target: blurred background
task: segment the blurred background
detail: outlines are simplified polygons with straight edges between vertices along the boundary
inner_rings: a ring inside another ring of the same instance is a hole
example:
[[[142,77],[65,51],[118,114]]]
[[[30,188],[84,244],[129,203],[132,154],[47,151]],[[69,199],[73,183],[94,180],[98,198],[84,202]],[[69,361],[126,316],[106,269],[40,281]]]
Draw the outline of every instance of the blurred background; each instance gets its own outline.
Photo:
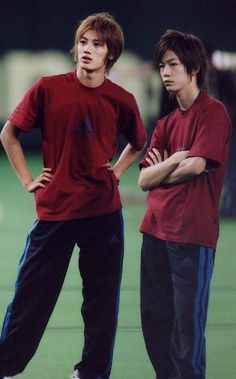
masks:
[[[220,70],[231,69],[235,72],[236,64],[236,0],[231,0],[0,0],[0,124],[4,122],[7,117],[32,82],[41,76],[67,71],[74,67],[72,60],[69,53],[74,41],[74,34],[79,21],[89,14],[101,11],[107,11],[113,14],[124,30],[125,38],[125,52],[111,72],[110,78],[134,92],[141,110],[147,129],[153,129],[156,118],[163,113],[161,101],[161,88],[159,76],[153,68],[153,61],[155,45],[159,37],[168,29],[177,29],[181,31],[197,34],[205,43],[209,52],[212,63],[212,68]],[[214,78],[214,94],[219,97],[223,97],[217,87],[216,79]],[[224,78],[219,85],[227,87]]]
[[[236,132],[236,0],[48,0],[0,0],[0,129],[29,86],[41,76],[65,72],[75,68],[69,52],[74,43],[74,34],[80,20],[92,13],[103,11],[110,12],[122,26],[125,34],[125,51],[110,73],[110,79],[134,93],[150,138],[157,119],[165,115],[174,106],[163,89],[153,62],[155,45],[160,36],[169,28],[195,34],[203,40],[208,51],[210,65],[209,92],[224,102],[232,118],[233,134],[229,161],[221,203],[221,231],[212,288],[207,334],[208,338],[208,358],[207,379],[236,379],[236,363],[234,357],[236,349],[236,287],[235,283],[236,207]],[[111,379],[154,379],[154,373],[146,354],[140,326],[139,309],[139,259],[141,239],[138,229],[145,207],[145,195],[137,188],[138,168],[135,164],[122,179],[120,185],[124,206],[126,242],[126,252],[122,285],[120,317],[113,370]],[[80,318],[81,288],[77,271],[77,254],[75,253],[57,306],[36,355],[25,372],[18,376],[23,379],[41,378],[60,379],[67,378],[74,364],[79,358],[83,335],[82,322]],[[35,218],[33,196],[24,191],[12,170],[0,144],[0,327],[7,304],[12,296],[13,286],[17,271],[17,264],[24,246],[26,235]],[[29,165],[35,176],[41,169],[40,147],[38,131],[34,131],[22,139]]]

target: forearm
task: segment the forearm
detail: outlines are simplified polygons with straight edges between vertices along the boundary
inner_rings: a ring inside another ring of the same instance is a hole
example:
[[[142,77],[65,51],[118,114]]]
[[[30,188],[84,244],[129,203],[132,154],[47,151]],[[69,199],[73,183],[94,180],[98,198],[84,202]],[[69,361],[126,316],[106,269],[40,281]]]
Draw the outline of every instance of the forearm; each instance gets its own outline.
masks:
[[[163,182],[163,184],[176,184],[184,182],[192,179],[195,175],[187,170],[179,168],[178,168],[175,170],[167,176],[166,177]]]
[[[11,143],[2,136],[1,135],[2,144],[5,150],[9,160],[17,175],[22,184],[26,189],[28,187],[27,186],[33,179],[30,171],[26,163],[24,155],[19,141],[17,140],[12,143],[11,141]]]
[[[139,184],[140,188],[144,191],[147,191],[152,189],[158,187],[165,182],[166,178],[175,170],[178,165],[177,161],[176,163],[171,157],[167,159],[166,160],[154,165],[148,167],[141,170],[139,178]]]
[[[184,182],[190,180],[194,177],[199,175],[205,171],[206,165],[206,159],[205,159],[201,157],[191,157],[193,158],[188,158],[181,162],[180,163],[177,168],[168,175],[165,179],[163,183],[166,184],[176,184]]]
[[[119,157],[116,163],[114,164],[113,169],[115,176],[118,178],[133,164],[141,153],[142,150],[138,151],[133,148],[130,144],[127,144],[126,146]]]
[[[33,179],[30,171],[27,165],[21,145],[17,137],[17,133],[15,127],[11,123],[7,122],[3,128],[1,135],[1,141],[10,162],[21,182],[24,187],[27,188],[27,186]]]

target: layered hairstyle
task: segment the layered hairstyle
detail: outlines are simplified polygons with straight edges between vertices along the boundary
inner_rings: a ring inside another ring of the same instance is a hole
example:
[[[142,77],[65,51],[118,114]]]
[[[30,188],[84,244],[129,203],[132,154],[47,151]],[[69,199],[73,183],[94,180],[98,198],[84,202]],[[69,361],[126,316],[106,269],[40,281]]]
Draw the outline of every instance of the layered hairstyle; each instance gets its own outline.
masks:
[[[121,27],[115,20],[113,16],[106,12],[101,12],[89,16],[80,22],[79,26],[76,31],[75,35],[75,39],[74,46],[71,51],[75,62],[78,64],[78,43],[83,34],[89,30],[93,30],[97,32],[102,41],[107,44],[108,50],[107,60],[106,65],[106,72],[108,73],[113,65],[118,59],[123,51],[124,45],[124,38],[123,31]]]
[[[185,68],[187,73],[191,80],[193,72],[197,72],[197,85],[200,90],[207,90],[208,63],[208,59],[206,51],[204,46],[202,42],[199,38],[194,35],[180,32],[175,30],[168,30],[160,39],[156,46],[155,54],[155,58],[158,69],[164,55],[167,50],[173,51],[178,57],[180,61]]]

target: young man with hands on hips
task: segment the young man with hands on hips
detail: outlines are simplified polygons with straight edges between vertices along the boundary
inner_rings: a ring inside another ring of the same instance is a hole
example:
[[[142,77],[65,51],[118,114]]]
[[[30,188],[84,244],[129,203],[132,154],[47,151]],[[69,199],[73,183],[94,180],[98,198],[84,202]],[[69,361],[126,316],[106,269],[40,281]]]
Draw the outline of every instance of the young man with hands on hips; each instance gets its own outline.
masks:
[[[146,134],[135,99],[131,94],[108,79],[106,75],[121,54],[124,42],[122,29],[112,16],[106,13],[99,13],[88,17],[81,22],[76,32],[73,53],[77,65],[76,70],[64,74],[41,78],[29,89],[6,123],[1,133],[1,140],[11,163],[25,189],[35,195],[37,219],[29,233],[19,268],[15,294],[12,302],[8,307],[3,326],[0,344],[0,378],[12,377],[23,371],[35,352],[41,339],[62,287],[73,249],[77,244],[80,250],[79,259],[79,268],[82,279],[83,293],[82,315],[84,322],[84,346],[80,362],[75,365],[71,378],[88,379],[108,379],[110,375],[118,315],[119,295],[123,256],[123,225],[118,180],[122,174],[135,160],[145,146]],[[41,129],[44,167],[39,177],[33,178],[24,157],[23,151],[18,138],[19,132],[30,132],[35,126]],[[118,137],[122,133],[128,142],[113,168],[110,163],[117,151]]]

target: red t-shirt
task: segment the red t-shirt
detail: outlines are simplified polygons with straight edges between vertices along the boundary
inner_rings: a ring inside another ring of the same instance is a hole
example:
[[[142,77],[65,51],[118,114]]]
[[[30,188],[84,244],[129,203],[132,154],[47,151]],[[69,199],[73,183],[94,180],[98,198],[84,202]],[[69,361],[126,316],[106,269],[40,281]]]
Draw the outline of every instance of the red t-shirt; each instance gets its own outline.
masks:
[[[146,134],[135,99],[130,93],[107,79],[99,87],[89,88],[82,85],[77,78],[75,71],[64,74],[41,78],[28,90],[23,99],[10,116],[9,121],[24,132],[29,132],[32,128],[37,127],[41,128],[44,166],[53,169],[53,179],[45,188],[37,190],[35,194],[37,217],[42,220],[64,220],[91,217],[110,213],[121,208],[121,204],[116,177],[112,172],[100,166],[113,159],[116,153],[119,134],[124,135],[128,142],[137,150],[141,150],[144,146],[146,139]]]
[[[231,130],[231,125],[229,117],[223,104],[205,93],[200,93],[193,105],[186,112],[177,109],[158,122],[152,137],[150,148],[155,147],[163,154],[165,148],[169,155],[181,150],[189,150],[188,157],[204,157],[207,161],[209,172],[205,172],[188,181],[179,184],[163,185],[150,191],[147,199],[148,207],[140,228],[141,232],[147,233],[163,240],[196,244],[216,248],[219,231],[219,218],[218,213],[219,201],[223,183]],[[145,156],[141,163],[141,167],[148,167]]]

